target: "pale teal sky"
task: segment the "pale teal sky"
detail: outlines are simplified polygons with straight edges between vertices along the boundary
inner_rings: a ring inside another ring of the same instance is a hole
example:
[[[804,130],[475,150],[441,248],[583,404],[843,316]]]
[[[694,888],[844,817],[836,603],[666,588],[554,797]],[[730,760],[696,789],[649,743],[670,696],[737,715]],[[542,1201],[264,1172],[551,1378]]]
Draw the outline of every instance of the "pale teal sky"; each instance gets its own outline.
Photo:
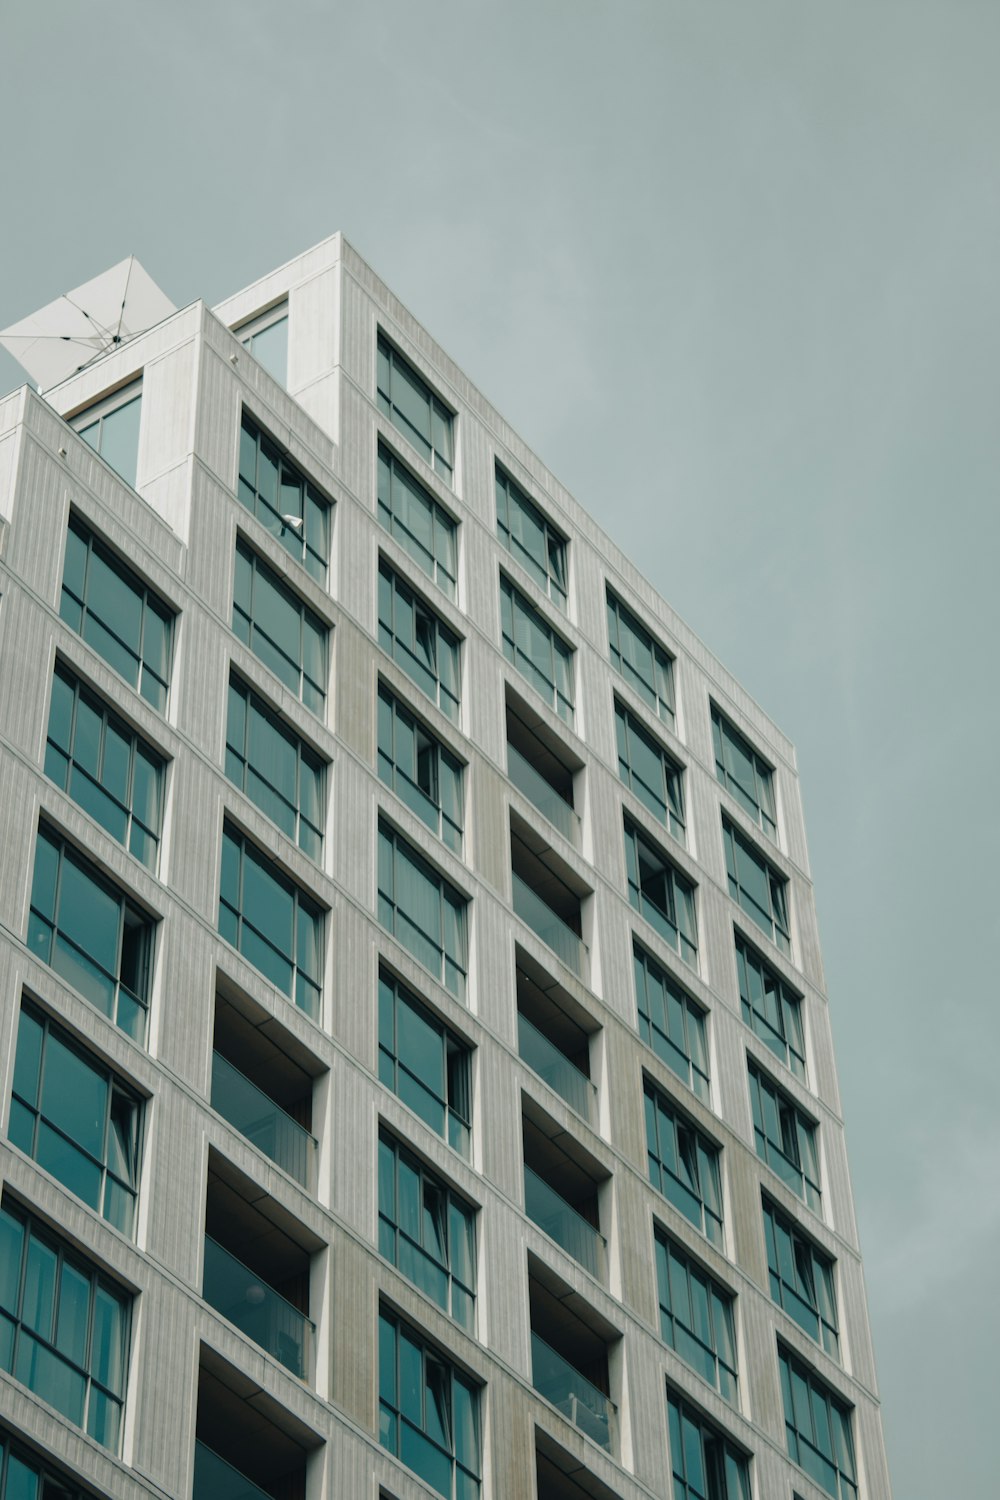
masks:
[[[1,0],[0,327],[134,252],[176,303],[218,299],[339,228],[797,744],[896,1500],[996,1493],[992,1427],[1000,1328],[1000,1094],[995,1083],[1000,1037],[992,940],[997,929],[997,708],[1000,293],[1000,4],[987,0],[306,0]],[[18,368],[0,356],[0,390],[20,382]]]

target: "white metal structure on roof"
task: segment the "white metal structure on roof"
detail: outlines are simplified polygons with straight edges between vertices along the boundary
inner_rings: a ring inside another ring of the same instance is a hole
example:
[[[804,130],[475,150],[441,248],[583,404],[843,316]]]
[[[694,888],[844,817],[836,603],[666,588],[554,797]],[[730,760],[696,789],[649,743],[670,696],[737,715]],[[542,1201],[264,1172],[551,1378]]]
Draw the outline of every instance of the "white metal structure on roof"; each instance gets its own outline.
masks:
[[[176,311],[175,306],[132,255],[113,267],[0,332],[0,343],[8,350],[41,390],[48,389]]]

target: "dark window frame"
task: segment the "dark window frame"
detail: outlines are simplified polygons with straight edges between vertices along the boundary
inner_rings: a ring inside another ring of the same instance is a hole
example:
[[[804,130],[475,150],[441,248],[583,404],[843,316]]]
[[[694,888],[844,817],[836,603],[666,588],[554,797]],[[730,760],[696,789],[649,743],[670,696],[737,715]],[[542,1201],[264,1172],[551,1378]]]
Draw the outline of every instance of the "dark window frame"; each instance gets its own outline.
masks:
[[[707,1137],[687,1114],[651,1079],[644,1077],[643,1083],[648,1179],[659,1194],[718,1247],[723,1247],[723,1206],[721,1148]],[[670,1140],[664,1138],[665,1129],[670,1129]]]
[[[633,939],[633,974],[635,985],[639,1035],[644,1042],[703,1102],[708,1103],[710,1095],[709,1054],[707,1031],[708,1012],[691,997],[663,965]],[[661,1023],[649,1002],[650,981],[655,981],[665,994],[658,1008],[662,1019]],[[690,1039],[693,1034],[698,1039],[693,1045]],[[644,978],[640,985],[640,970]]]
[[[821,1212],[822,1192],[819,1177],[819,1127],[778,1084],[773,1081],[754,1059],[748,1056],[748,1077],[751,1101],[756,1154],[794,1194],[816,1213]]]
[[[328,571],[333,503],[304,472],[282,445],[269,434],[244,405],[241,414],[237,470],[237,500],[318,584],[326,585]],[[262,480],[269,471],[265,466],[265,459],[274,477],[274,496],[269,498]],[[313,536],[318,531],[320,544],[314,545]],[[285,517],[294,518],[291,525]]]
[[[312,712],[322,719],[325,715],[329,672],[329,626],[280,576],[242,537],[237,536],[233,592],[232,629],[237,638]],[[266,610],[258,596],[260,589],[268,590],[298,617],[298,656],[294,659],[264,628],[260,621]],[[241,598],[248,581],[249,597]]]
[[[730,1404],[737,1405],[738,1382],[735,1316],[736,1296],[714,1277],[659,1224],[654,1223],[654,1241],[661,1339]]]
[[[415,1113],[428,1127],[467,1159],[470,1149],[472,1110],[472,1049],[420,1000],[413,991],[384,966],[379,965],[378,1070],[380,1082]],[[400,1043],[400,1007],[429,1032],[435,1033],[440,1040],[442,1093],[437,1094],[407,1061]],[[439,1113],[441,1123],[437,1126],[429,1116]]]
[[[456,452],[455,434],[457,414],[443,402],[410,360],[403,355],[380,329],[377,336],[376,381],[376,402],[379,409],[436,473],[453,489]],[[402,406],[395,398],[395,386],[397,379],[403,382],[408,392],[427,405],[427,433],[421,432],[405,413]]]
[[[377,766],[380,779],[387,786],[456,854],[461,854],[464,834],[465,765],[420,719],[387,683],[380,680],[378,686]],[[413,777],[404,769],[399,760],[399,724],[413,737]],[[442,790],[450,783],[454,792],[449,796]],[[452,811],[446,810],[445,802],[451,802]],[[389,748],[385,744],[388,729]]]
[[[378,1139],[379,1253],[459,1324],[471,1333],[475,1323],[476,1287],[476,1208],[419,1158],[407,1145],[382,1125]],[[416,1181],[417,1200],[407,1224],[401,1185],[403,1167]],[[464,1223],[465,1252],[461,1249],[463,1230],[457,1226]],[[421,1275],[422,1266],[428,1267],[428,1274]],[[463,1255],[467,1256],[467,1266],[462,1265]]]
[[[497,512],[497,535],[506,550],[529,574],[538,587],[565,613],[568,599],[568,570],[567,563],[569,543],[565,535],[553,525],[525,491],[500,464],[495,463],[495,489]],[[514,507],[520,510],[537,528],[543,542],[544,564],[530,552],[517,535],[511,518]]]
[[[386,443],[379,439],[377,453],[377,514],[380,525],[393,537],[427,577],[438,586],[449,599],[454,600],[457,592],[459,522],[416,477]],[[429,548],[411,525],[408,510],[410,503],[425,508],[431,541]]]
[[[684,786],[684,767],[649,731],[637,716],[615,696],[614,704],[619,777],[622,782],[682,845],[686,845],[686,828]],[[635,742],[659,765],[659,787],[654,787],[635,769]]]
[[[501,625],[503,656],[562,721],[573,727],[575,720],[575,648],[560,634],[511,580],[501,571],[500,578]],[[543,636],[548,644],[548,672],[519,644],[519,620]],[[557,666],[558,661],[563,664],[561,674]]]
[[[750,742],[713,702],[710,707],[717,780],[772,840],[777,840],[777,813],[774,787],[775,781],[774,768],[758,753]],[[736,774],[732,762],[732,751],[744,756],[754,783],[753,788],[748,788]]]
[[[724,813],[722,819],[723,843],[729,895],[750,920],[786,955],[791,953],[790,881]],[[766,909],[753,895],[749,877],[754,876],[766,882],[768,905]]]
[[[457,724],[460,717],[462,660],[462,640],[387,560],[380,555],[378,573],[378,644],[424,694],[448,719]],[[412,626],[412,644],[401,630],[404,610],[408,612]],[[424,659],[417,654],[418,647]]]
[[[674,675],[675,657],[663,648],[639,618],[611,588],[606,586],[606,598],[610,660],[614,668],[622,678],[671,729],[676,727],[676,709]],[[632,658],[635,653],[622,648],[622,626],[628,630],[641,650],[649,653],[649,672],[643,672]]]
[[[424,855],[388,822],[380,817],[378,825],[378,920],[383,927],[457,999],[464,1001],[468,971],[468,921],[469,897],[429,862]],[[398,887],[399,879],[398,862],[401,857],[430,885],[436,886],[438,894],[437,937],[430,933],[411,915],[399,897]],[[387,872],[382,851],[387,844],[392,850],[391,889],[387,889],[384,879]],[[457,949],[453,954],[448,947],[449,908],[453,914],[452,920],[457,940]],[[406,931],[413,928],[422,941],[417,946],[407,941]],[[437,964],[431,965],[427,955],[433,949],[438,955]]]
[[[237,673],[231,671],[228,684],[225,756],[225,770],[228,779],[311,859],[318,862],[322,859],[326,810],[328,764],[266,700]],[[256,766],[251,757],[251,714],[256,714],[286,743],[295,755],[295,796],[291,799]],[[312,819],[302,811],[304,766],[316,779],[316,814]],[[243,746],[238,748],[233,737],[233,694],[244,700],[242,712]],[[254,795],[252,776],[267,789],[266,799]],[[274,814],[279,810],[288,814],[284,822]]]
[[[679,955],[683,960],[696,970],[698,961],[697,887],[657,844],[653,842],[627,813],[624,819],[624,834],[627,874],[630,904]],[[658,884],[653,890],[652,883],[662,881],[662,901]],[[644,876],[643,855],[647,868]]]

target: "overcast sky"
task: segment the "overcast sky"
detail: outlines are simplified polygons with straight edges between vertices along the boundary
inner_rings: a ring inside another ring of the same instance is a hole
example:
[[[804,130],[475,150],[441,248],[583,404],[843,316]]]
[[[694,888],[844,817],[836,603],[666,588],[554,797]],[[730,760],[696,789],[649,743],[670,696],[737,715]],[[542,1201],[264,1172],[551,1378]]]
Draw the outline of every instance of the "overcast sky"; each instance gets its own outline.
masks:
[[[0,0],[0,327],[134,252],[175,303],[215,301],[339,228],[797,744],[896,1500],[996,1495],[995,1415],[1000,1319],[1000,1048],[995,951],[998,901],[998,350],[1000,346],[1000,2],[992,0],[212,0]],[[19,368],[0,354],[0,390],[21,383]]]

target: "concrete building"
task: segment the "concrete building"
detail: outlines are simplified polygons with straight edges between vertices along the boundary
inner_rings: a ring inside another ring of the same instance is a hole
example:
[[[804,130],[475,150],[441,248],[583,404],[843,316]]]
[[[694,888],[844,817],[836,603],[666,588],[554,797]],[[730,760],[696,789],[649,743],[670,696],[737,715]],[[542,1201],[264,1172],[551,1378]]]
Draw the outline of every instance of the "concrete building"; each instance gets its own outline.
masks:
[[[448,1500],[889,1500],[889,1487],[793,747],[339,235],[215,308],[194,303],[96,356],[43,395],[25,386],[0,401],[0,1174],[0,1494],[7,1500],[44,1496]]]

